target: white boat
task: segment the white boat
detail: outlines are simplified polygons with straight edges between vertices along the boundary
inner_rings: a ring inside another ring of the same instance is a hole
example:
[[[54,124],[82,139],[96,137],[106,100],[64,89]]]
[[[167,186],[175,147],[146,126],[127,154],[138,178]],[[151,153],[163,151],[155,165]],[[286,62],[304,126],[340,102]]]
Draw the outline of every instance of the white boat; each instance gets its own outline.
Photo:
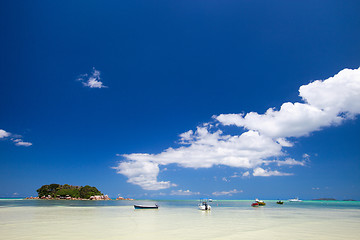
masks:
[[[134,208],[137,209],[158,209],[158,205],[156,204],[154,205],[149,206],[145,205],[134,205]]]
[[[256,204],[257,202],[259,206],[263,206],[266,205],[264,201],[260,200],[257,198],[255,200]]]
[[[209,200],[207,199],[200,199],[200,202],[198,206],[199,210],[205,210],[203,211],[211,210],[211,206],[208,204]]]
[[[289,199],[289,202],[301,202],[303,201],[298,199],[300,198],[292,198],[294,199]]]

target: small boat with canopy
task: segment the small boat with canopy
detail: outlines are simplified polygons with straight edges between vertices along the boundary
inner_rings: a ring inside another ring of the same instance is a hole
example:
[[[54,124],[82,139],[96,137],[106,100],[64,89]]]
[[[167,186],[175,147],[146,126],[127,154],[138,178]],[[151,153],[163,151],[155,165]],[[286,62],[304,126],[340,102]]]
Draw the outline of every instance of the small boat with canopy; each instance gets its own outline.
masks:
[[[257,202],[259,206],[264,206],[267,204],[265,202],[256,198],[255,200],[256,204]]]
[[[289,202],[302,202],[302,200],[301,200],[297,197],[298,198],[289,199]]]
[[[201,210],[206,211],[211,210],[211,206],[209,204],[209,199],[205,198],[201,199],[200,198],[200,203],[198,205],[199,210]]]

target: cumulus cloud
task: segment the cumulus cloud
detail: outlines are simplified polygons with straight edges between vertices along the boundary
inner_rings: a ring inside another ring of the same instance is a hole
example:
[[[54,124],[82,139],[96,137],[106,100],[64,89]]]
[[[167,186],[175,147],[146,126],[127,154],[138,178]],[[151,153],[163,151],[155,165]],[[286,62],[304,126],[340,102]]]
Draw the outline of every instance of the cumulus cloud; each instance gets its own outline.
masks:
[[[196,131],[191,134],[184,144],[189,145],[176,148],[169,148],[158,154],[142,154],[136,153],[122,155],[126,160],[119,163],[116,168],[118,172],[128,177],[128,182],[138,185],[147,190],[156,190],[171,187],[171,182],[157,182],[157,176],[159,172],[159,165],[176,164],[185,168],[210,168],[216,165],[224,165],[233,167],[252,168],[262,163],[262,159],[274,156],[282,156],[281,145],[266,136],[261,136],[258,132],[252,131],[246,132],[239,136],[224,135],[221,131],[211,132],[205,127],[199,127]]]
[[[121,162],[118,167],[115,167],[118,173],[125,175],[129,178],[128,182],[134,184],[141,186],[144,190],[157,190],[169,188],[171,186],[177,186],[167,181],[157,181],[157,177],[159,173],[159,164],[153,162],[147,161],[132,161],[130,162]]]
[[[304,166],[306,165],[306,161],[305,160],[301,161],[298,161],[292,158],[286,158],[286,159],[282,161],[283,160],[277,160],[273,161],[276,162],[278,166],[296,166],[296,165],[300,166]]]
[[[333,124],[339,124],[343,119],[339,116],[334,116],[331,112],[327,112],[310,105],[301,103],[291,103],[289,102],[282,105],[279,111],[277,111],[271,108],[266,111],[265,114],[260,114],[253,112],[251,112],[240,118],[238,121],[230,123],[229,118],[227,120],[228,114],[221,114],[216,119],[225,125],[229,125],[233,124],[239,127],[243,127],[247,129],[257,131],[264,135],[274,138],[298,137],[307,135],[311,132],[320,130],[324,126],[329,126]]]
[[[32,143],[23,141],[21,138],[22,138],[22,136],[17,134],[11,134],[11,133],[6,131],[2,129],[0,129],[0,139],[3,138],[10,141],[14,142],[16,146],[23,146],[28,147],[32,145]]]
[[[16,146],[23,146],[28,147],[32,145],[32,143],[23,141],[22,139],[14,139],[13,142],[14,142]]]
[[[94,88],[107,88],[107,86],[103,85],[103,82],[101,81],[100,74],[101,74],[100,71],[99,71],[94,68],[91,74],[81,74],[78,78],[77,80],[81,82],[85,87]]]
[[[231,196],[234,194],[242,193],[244,191],[240,190],[234,189],[229,191],[213,192],[212,194],[216,196],[226,195]]]
[[[299,95],[305,103],[292,103],[290,102],[284,103],[278,111],[272,108],[268,109],[264,114],[259,114],[255,112],[251,112],[247,114],[221,114],[215,117],[218,121],[224,125],[235,125],[247,129],[257,131],[264,135],[274,138],[281,138],[306,136],[311,132],[320,130],[324,127],[341,124],[344,120],[351,118],[360,113],[360,68],[358,69],[344,69],[334,76],[324,80],[318,80],[306,85],[301,86],[299,90]]]
[[[294,174],[268,169],[264,169],[263,165],[274,163],[279,167],[305,166],[309,156],[304,154],[303,160],[299,161],[289,157],[283,149],[293,147],[294,143],[289,140],[298,137],[307,136],[312,132],[321,130],[322,128],[341,124],[345,120],[354,118],[360,111],[360,69],[344,69],[334,76],[325,80],[318,80],[300,87],[299,95],[304,102],[284,103],[279,110],[270,107],[264,114],[253,112],[245,114],[222,114],[213,117],[215,123],[205,123],[194,131],[190,130],[179,135],[179,147],[166,149],[158,154],[138,153],[121,155],[123,159],[116,168],[119,173],[129,177],[128,182],[138,185],[147,190],[156,190],[170,187],[175,185],[168,181],[158,181],[159,167],[171,164],[176,164],[181,167],[188,168],[209,168],[219,165],[245,169],[244,177],[250,176],[251,169],[253,176],[265,177],[276,176],[289,176]],[[227,125],[239,126],[244,132],[238,135],[224,134],[222,127]]]
[[[0,138],[5,138],[10,136],[12,134],[2,129],[0,129]]]
[[[210,132],[206,127],[198,127],[196,131],[190,135],[191,139],[186,142],[189,146],[182,146],[178,148],[169,148],[158,154],[127,154],[123,155],[127,160],[137,162],[150,162],[162,165],[166,165],[174,163],[186,168],[209,168],[215,165],[223,165],[235,167],[251,168],[261,163],[261,159],[273,156],[278,156],[282,155],[281,149],[281,145],[273,141],[272,139],[265,136],[261,136],[258,132],[253,131],[249,131],[237,136],[225,135],[219,130],[215,132]]]
[[[277,138],[276,140],[281,146],[286,147],[293,147],[293,143],[292,143],[284,138]]]
[[[189,190],[172,190],[170,194],[171,195],[189,196],[192,195],[200,195],[200,192],[193,192]]]
[[[245,171],[247,172],[242,172],[244,173],[240,174],[236,172],[232,173],[234,174],[228,177],[223,177],[222,180],[226,182],[230,182],[232,178],[242,178],[250,176],[250,172],[249,171]]]
[[[237,178],[242,177],[236,172],[234,172],[232,176],[229,178]]]
[[[335,76],[323,81],[321,80],[317,80],[307,85],[301,86],[299,90],[299,94],[306,103],[324,111],[332,113],[334,118],[338,117],[339,113],[345,113],[345,115],[340,118],[348,118],[360,113],[360,69],[345,69],[341,71]]]
[[[304,152],[303,156],[302,156],[305,161],[309,161],[310,157],[310,155],[305,153]]]
[[[294,174],[290,173],[285,173],[277,171],[278,170],[273,171],[269,170],[270,169],[266,170],[260,167],[258,167],[253,170],[253,176],[267,177],[274,176],[290,176]]]

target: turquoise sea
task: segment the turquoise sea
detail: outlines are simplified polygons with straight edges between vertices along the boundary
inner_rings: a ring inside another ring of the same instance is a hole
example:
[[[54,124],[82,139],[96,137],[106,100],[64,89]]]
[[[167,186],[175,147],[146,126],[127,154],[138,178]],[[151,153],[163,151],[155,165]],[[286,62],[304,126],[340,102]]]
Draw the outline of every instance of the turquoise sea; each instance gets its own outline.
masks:
[[[211,203],[212,211],[201,211],[197,209],[198,200],[173,201],[167,200],[101,201],[32,200],[10,199],[0,199],[0,233],[1,239],[100,239],[260,239],[360,239],[360,201],[306,201],[294,203],[284,201],[284,205],[277,205],[275,200],[265,200],[267,206],[255,208],[250,207],[252,200],[237,200],[231,201],[215,200]],[[160,205],[158,210],[137,210],[133,209],[133,204],[156,204]]]

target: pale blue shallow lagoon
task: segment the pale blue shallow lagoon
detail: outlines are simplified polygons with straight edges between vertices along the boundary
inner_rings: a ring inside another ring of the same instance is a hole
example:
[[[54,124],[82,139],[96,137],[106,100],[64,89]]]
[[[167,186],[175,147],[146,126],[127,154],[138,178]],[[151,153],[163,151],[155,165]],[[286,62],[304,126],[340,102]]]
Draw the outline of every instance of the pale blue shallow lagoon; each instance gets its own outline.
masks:
[[[87,201],[25,200],[4,199],[0,201],[0,238],[9,240],[16,239],[111,239],[360,239],[360,202],[347,201],[307,201],[296,203],[284,202],[284,205],[277,205],[275,201],[267,200],[265,207],[251,208],[251,200],[227,201],[215,201],[211,203],[212,211],[204,212],[197,209],[198,201],[151,201],[147,200],[125,201]],[[134,210],[133,204],[156,204],[160,206],[158,210]]]

